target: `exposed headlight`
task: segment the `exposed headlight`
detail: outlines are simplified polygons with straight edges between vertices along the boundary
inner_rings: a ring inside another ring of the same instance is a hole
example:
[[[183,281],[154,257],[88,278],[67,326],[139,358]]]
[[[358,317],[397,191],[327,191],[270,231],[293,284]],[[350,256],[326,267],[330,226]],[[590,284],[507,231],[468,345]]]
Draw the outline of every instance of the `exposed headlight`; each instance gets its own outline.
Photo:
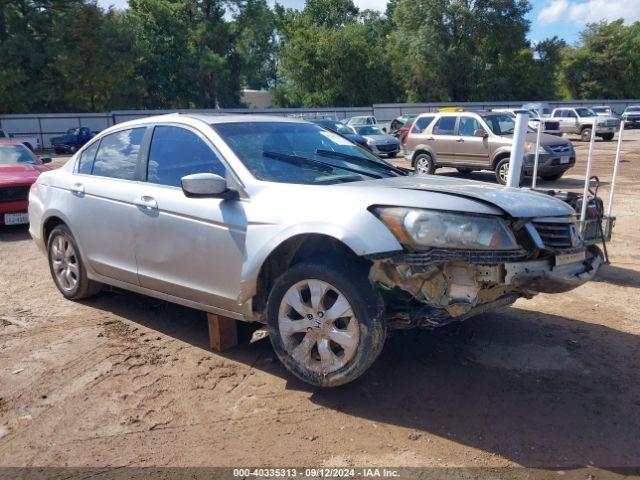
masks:
[[[525,155],[526,154],[530,154],[535,153],[535,149],[536,143],[526,142],[524,148]],[[542,146],[541,145],[538,149],[538,153],[543,154],[547,153],[547,150]]]
[[[372,139],[367,137],[364,139],[366,139],[366,143],[370,145],[374,145],[375,143],[376,142]]]
[[[395,235],[402,244],[418,249],[437,248],[488,250],[500,250],[517,249],[518,245],[513,234],[502,219],[494,217],[447,213],[439,211],[396,207],[379,207],[373,211],[387,226]]]

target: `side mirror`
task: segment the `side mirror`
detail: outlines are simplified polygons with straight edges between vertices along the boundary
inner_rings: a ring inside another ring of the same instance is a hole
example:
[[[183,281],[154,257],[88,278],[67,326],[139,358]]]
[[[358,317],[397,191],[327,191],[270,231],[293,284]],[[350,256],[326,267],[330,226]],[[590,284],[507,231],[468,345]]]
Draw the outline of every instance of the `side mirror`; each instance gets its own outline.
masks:
[[[51,163],[52,162],[52,158],[50,157],[41,157],[40,160],[43,164]]]
[[[489,136],[488,133],[483,130],[475,130],[474,132],[474,136],[477,137],[482,138],[486,138]]]
[[[189,197],[211,197],[229,199],[237,197],[237,192],[228,189],[226,180],[219,175],[210,173],[200,173],[185,176],[181,178],[181,183],[184,194]]]

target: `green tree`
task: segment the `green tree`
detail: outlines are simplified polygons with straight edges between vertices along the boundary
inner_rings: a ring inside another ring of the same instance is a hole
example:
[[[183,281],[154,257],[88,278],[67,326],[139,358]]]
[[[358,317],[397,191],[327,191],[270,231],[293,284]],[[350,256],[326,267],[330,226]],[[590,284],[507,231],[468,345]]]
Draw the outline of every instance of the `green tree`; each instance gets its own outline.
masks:
[[[622,19],[610,23],[604,22],[591,24],[581,33],[582,45],[577,47],[566,47],[563,52],[561,67],[561,83],[564,95],[570,98],[639,98],[640,92],[640,21],[625,27]]]

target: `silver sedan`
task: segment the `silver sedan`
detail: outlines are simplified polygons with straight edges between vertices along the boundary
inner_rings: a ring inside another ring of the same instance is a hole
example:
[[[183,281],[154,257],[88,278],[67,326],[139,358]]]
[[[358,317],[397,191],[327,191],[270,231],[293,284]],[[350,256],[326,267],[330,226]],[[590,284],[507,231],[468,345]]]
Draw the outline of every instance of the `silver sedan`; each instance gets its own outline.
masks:
[[[313,385],[334,386],[352,381],[368,369],[382,350],[388,329],[438,326],[510,304],[520,297],[529,298],[538,291],[561,292],[576,287],[593,276],[601,259],[598,252],[584,248],[575,226],[570,206],[546,195],[451,178],[411,176],[374,156],[343,137],[311,123],[291,119],[253,116],[217,116],[173,114],[120,123],[95,137],[58,170],[43,173],[29,193],[30,234],[48,259],[53,281],[63,296],[73,301],[96,294],[106,284],[236,319],[267,324],[271,343],[282,363],[296,376]]]
[[[395,158],[399,152],[400,146],[398,139],[395,137],[382,131],[379,127],[370,125],[366,125],[362,126],[353,126],[357,134],[365,138],[369,147],[376,155],[385,155],[391,158]]]

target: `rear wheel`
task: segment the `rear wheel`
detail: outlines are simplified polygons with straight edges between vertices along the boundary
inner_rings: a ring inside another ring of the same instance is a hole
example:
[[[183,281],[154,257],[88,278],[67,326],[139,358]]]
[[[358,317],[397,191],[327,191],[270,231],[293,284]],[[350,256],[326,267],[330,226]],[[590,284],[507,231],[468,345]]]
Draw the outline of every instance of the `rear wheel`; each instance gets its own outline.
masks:
[[[76,300],[88,297],[94,295],[99,292],[102,286],[100,283],[90,280],[87,276],[86,270],[83,264],[75,239],[66,225],[58,225],[51,233],[48,240],[48,257],[51,275],[59,291],[68,299]]]
[[[604,134],[600,137],[605,141],[612,141],[614,137],[614,133],[612,132]]]
[[[383,319],[382,300],[368,280],[366,272],[351,265],[328,264],[320,259],[314,259],[297,264],[277,279],[269,296],[267,310],[270,338],[275,352],[286,368],[298,378],[309,384],[326,387],[337,386],[353,381],[365,372],[381,352],[386,336],[386,326]]]
[[[415,172],[419,174],[432,174],[436,171],[435,163],[432,157],[427,153],[420,153],[415,160]]]

